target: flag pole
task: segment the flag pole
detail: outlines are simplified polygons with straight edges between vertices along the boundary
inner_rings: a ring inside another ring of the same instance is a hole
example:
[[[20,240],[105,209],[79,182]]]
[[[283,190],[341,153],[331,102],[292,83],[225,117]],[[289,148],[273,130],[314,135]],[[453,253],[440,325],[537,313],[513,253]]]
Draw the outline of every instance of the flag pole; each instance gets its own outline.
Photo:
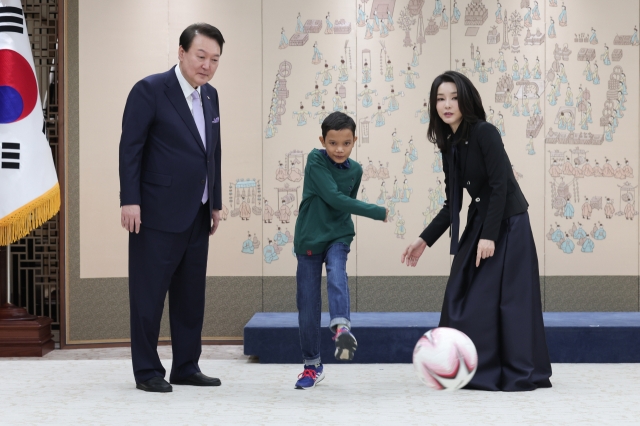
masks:
[[[11,303],[11,270],[10,257],[11,247],[12,246],[8,245],[6,246],[7,250],[7,260],[6,258],[7,264],[7,296],[6,303]]]

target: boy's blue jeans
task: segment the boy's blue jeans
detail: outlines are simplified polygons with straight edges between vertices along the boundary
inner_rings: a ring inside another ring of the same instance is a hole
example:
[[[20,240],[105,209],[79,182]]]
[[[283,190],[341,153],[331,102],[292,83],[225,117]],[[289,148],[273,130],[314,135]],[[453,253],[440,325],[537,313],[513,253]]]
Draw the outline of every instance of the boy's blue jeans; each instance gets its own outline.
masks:
[[[351,247],[343,243],[332,244],[323,254],[309,255],[297,255],[298,264],[296,277],[297,283],[297,306],[299,314],[299,330],[302,352],[305,365],[315,365],[320,363],[321,298],[321,288],[322,266],[326,263],[327,277],[327,288],[330,317],[330,328],[334,332],[338,325],[347,325],[350,329],[350,299],[346,269],[347,257]]]

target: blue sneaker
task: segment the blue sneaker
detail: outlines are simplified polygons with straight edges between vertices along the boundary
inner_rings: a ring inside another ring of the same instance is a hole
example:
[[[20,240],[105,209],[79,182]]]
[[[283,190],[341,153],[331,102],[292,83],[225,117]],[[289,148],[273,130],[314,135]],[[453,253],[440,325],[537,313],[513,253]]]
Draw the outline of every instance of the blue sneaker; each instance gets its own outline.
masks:
[[[333,339],[335,342],[336,349],[334,354],[336,359],[340,361],[349,361],[353,360],[354,354],[357,348],[357,342],[354,335],[350,331],[347,327],[338,326],[336,333]]]
[[[318,366],[305,366],[303,373],[299,374],[298,379],[295,386],[295,389],[301,389],[299,390],[309,389],[313,388],[318,383],[324,379],[323,367],[322,364]]]

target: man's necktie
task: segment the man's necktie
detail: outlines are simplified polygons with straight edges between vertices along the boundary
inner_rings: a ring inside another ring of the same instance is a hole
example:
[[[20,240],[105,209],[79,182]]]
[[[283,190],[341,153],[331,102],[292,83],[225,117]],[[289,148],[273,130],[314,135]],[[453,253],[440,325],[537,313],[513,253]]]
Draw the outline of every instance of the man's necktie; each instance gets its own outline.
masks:
[[[206,151],[205,117],[204,119],[203,105],[200,100],[200,95],[197,90],[194,90],[191,96],[192,98],[192,108],[194,120],[203,143]],[[202,204],[206,203],[208,199],[208,177],[205,177],[205,183],[204,190],[202,198]]]
[[[456,255],[458,251],[459,239],[459,232],[460,222],[459,213],[461,208],[460,205],[460,189],[458,183],[458,161],[459,161],[457,149],[456,145],[452,145],[451,149],[453,161],[453,166],[449,173],[450,189],[448,196],[450,196],[450,203],[451,213],[450,218],[451,228],[451,232],[450,255]]]

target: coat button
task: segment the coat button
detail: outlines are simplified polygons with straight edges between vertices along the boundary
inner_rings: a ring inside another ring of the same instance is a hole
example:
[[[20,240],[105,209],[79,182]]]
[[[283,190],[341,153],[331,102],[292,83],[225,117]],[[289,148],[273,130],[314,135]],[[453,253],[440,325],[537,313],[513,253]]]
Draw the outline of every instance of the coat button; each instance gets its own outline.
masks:
[[[470,185],[470,181],[469,182],[468,180],[467,185]]]
[[[201,180],[201,184],[205,184],[205,180]]]
[[[468,141],[465,141],[465,145],[469,144],[468,143]]]
[[[475,202],[480,202],[480,198],[479,197],[475,199]]]

